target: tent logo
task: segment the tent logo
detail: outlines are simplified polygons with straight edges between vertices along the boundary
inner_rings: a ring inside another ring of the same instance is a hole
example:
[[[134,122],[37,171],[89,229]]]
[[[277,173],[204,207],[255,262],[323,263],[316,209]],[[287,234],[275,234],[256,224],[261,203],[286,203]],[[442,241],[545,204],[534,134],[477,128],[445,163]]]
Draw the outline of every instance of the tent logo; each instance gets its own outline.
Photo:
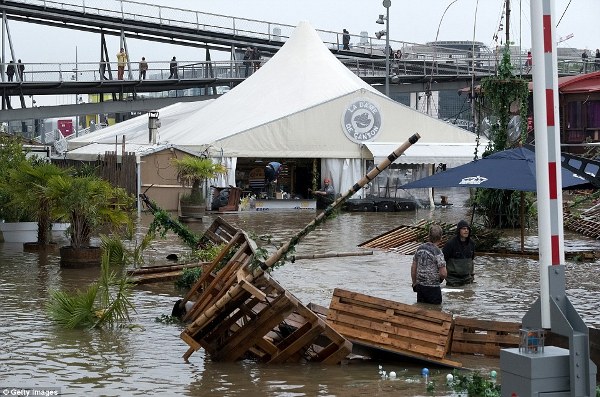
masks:
[[[374,140],[380,131],[381,127],[381,113],[377,105],[366,99],[360,99],[347,106],[342,115],[342,127],[347,137],[352,141],[356,143],[361,143]]]
[[[462,179],[459,184],[462,185],[478,185],[487,181],[488,179],[484,177],[480,176],[477,176],[473,177],[467,177]]]

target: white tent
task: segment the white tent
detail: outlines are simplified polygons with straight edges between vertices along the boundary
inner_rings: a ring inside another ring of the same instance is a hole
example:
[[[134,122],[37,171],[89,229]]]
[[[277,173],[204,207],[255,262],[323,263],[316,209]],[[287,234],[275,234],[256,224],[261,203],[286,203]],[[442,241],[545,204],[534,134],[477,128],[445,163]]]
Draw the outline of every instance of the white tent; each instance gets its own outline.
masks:
[[[397,143],[396,147],[416,132],[421,135],[420,144],[428,144],[443,148],[437,158],[429,152],[424,162],[413,156],[410,162],[425,163],[471,160],[455,154],[466,150],[461,145],[473,145],[475,138],[473,134],[393,101],[362,80],[336,59],[307,22],[301,22],[281,49],[255,73],[226,94],[170,124],[161,128],[158,143],[165,145],[175,145],[194,152],[208,151],[234,168],[237,158],[320,158],[322,175],[332,175],[334,185],[339,192],[345,191],[364,174],[364,160],[378,156],[370,146],[371,142]],[[126,142],[141,143],[148,133],[126,136]],[[408,158],[415,149],[409,148],[406,152]],[[93,133],[86,138],[96,142]]]
[[[126,146],[125,150],[129,152],[135,152],[141,155],[145,152],[154,152],[157,148],[164,147],[166,143],[161,143],[161,131],[171,125],[186,117],[193,112],[205,106],[212,101],[212,100],[189,102],[179,102],[158,110],[161,127],[158,128],[157,145],[152,145],[149,138],[148,115],[145,114],[78,137],[68,139],[68,151],[65,156],[70,159],[81,160],[93,160],[107,151],[119,151],[124,137]]]
[[[225,157],[304,158],[322,158],[322,174],[332,176],[338,191],[346,191],[364,172],[361,161],[374,156],[364,147],[369,142],[397,142],[396,147],[417,131],[421,136],[419,144],[434,144],[441,149],[435,163],[443,162],[464,163],[473,159],[463,156],[466,150],[472,152],[475,139],[473,134],[393,101],[362,80],[335,58],[322,42],[313,28],[307,22],[301,22],[285,45],[263,66],[253,75],[228,93],[186,118],[162,131],[162,138],[170,143],[196,150],[209,148],[213,154]],[[353,119],[363,108],[371,119],[369,126],[377,128],[376,133],[367,130],[365,139],[353,139],[347,127],[356,127]],[[431,153],[427,153],[427,164],[432,160]],[[413,157],[410,162],[425,163]],[[412,147],[405,153],[410,157]],[[462,145],[470,146],[467,150]]]

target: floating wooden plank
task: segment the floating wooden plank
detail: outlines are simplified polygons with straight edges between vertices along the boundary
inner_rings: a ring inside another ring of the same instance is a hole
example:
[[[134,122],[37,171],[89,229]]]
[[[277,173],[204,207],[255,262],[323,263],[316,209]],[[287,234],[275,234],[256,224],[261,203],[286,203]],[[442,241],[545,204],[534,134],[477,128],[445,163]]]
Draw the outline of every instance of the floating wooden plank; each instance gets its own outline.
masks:
[[[373,255],[373,251],[360,251],[356,252],[334,252],[318,254],[305,254],[293,255],[290,260],[293,262],[297,260],[312,259],[318,259],[340,257],[363,256]]]
[[[145,284],[157,282],[170,281],[174,280],[180,277],[184,269],[200,267],[206,268],[209,263],[203,262],[184,264],[174,264],[158,266],[147,266],[136,269],[127,270],[127,275],[131,278],[132,282],[139,284]],[[203,234],[198,245],[206,247],[210,244],[218,245],[227,244],[239,231],[220,217],[217,217]],[[209,273],[213,269],[209,267]],[[219,257],[222,259],[222,255]]]
[[[424,309],[418,306],[409,305],[335,288],[328,312],[327,319],[334,329],[354,343],[359,343],[366,346],[374,347],[406,356],[430,361],[443,365],[455,367],[460,367],[461,363],[445,358],[449,354],[452,322],[452,315],[438,311]]]
[[[460,317],[455,317],[452,338],[451,352],[454,354],[480,354],[488,356],[500,356],[500,349],[507,348],[514,348],[519,346],[519,331],[521,327],[521,323],[482,320]]]

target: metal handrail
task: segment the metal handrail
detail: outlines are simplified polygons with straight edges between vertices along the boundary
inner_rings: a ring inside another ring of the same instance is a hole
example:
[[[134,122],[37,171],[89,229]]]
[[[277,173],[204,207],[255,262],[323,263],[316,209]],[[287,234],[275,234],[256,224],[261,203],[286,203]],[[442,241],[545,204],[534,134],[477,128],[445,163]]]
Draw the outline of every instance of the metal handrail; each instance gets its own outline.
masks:
[[[468,58],[444,57],[439,57],[435,60],[423,54],[413,54],[409,53],[399,59],[390,60],[390,76],[399,76],[421,75],[430,76],[470,76],[473,71],[478,76],[494,75],[498,61],[493,57]],[[35,82],[55,82],[74,81],[85,82],[109,80],[109,69],[113,77],[112,80],[116,80],[117,62],[79,62],[77,63],[22,63],[25,67],[22,79],[24,83]],[[232,61],[178,61],[178,79],[237,78],[245,78],[245,67],[242,59]],[[362,78],[385,76],[385,59],[350,58],[339,60],[350,70],[358,76]],[[148,61],[147,80],[165,80],[169,78],[170,72],[170,60],[163,61]],[[566,58],[558,60],[559,72],[563,75],[575,75],[585,72],[583,61]],[[139,68],[137,60],[130,62],[133,80],[139,80]],[[0,80],[7,83],[6,68],[8,63],[0,63],[0,70],[4,71]],[[592,62],[587,62],[587,73],[600,68]],[[21,83],[16,71],[13,79],[13,83]],[[101,77],[101,65],[104,65],[106,79]],[[515,67],[515,74],[519,74],[518,63]],[[474,61],[476,68],[471,68]],[[264,58],[261,63],[268,62]],[[126,72],[124,80],[128,80]]]

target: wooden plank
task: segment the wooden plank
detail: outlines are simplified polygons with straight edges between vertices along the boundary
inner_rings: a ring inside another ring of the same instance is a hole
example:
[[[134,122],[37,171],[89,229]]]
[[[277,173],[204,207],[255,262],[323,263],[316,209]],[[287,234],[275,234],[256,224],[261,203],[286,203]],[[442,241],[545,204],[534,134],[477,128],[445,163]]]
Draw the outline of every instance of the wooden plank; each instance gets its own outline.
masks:
[[[386,310],[390,308],[402,313],[409,313],[413,316],[418,317],[437,319],[441,321],[448,321],[452,316],[441,311],[429,310],[419,307],[385,299],[374,297],[337,288],[334,291],[333,295],[339,297],[342,303],[346,299],[353,304],[356,303],[361,302],[366,306],[371,305],[371,307],[382,308]]]
[[[328,320],[335,321],[338,316],[345,315],[357,319],[369,319],[375,322],[390,322],[393,326],[402,327],[419,330],[425,332],[449,334],[451,326],[451,317],[447,321],[441,322],[436,319],[433,321],[427,321],[422,318],[413,317],[409,314],[401,313],[397,313],[394,315],[389,315],[384,312],[373,310],[355,305],[345,304],[335,304],[332,298],[332,304],[329,311]],[[351,318],[350,322],[354,321]]]
[[[332,365],[340,363],[342,360],[348,356],[352,350],[352,344],[350,341],[346,341],[342,344],[332,343],[325,348],[317,354],[318,360],[324,364]]]
[[[354,342],[356,340],[389,349],[404,354],[412,354],[416,356],[420,355],[435,358],[441,358],[445,356],[447,347],[438,345],[431,347],[405,340],[379,336],[368,333],[362,333],[354,327],[347,325],[334,324],[333,326],[338,332]]]
[[[501,348],[518,347],[520,340],[519,333],[521,325],[515,322],[505,322],[459,317],[454,318],[454,327],[452,337],[451,352],[463,354],[482,354],[492,356],[499,356]]]
[[[318,326],[313,326],[304,328],[299,332],[292,333],[287,339],[294,340],[287,347],[272,357],[268,363],[276,364],[285,362],[293,355],[306,348],[309,345],[321,334],[322,329]]]
[[[442,359],[423,356],[409,352],[400,352],[396,350],[392,350],[367,342],[352,341],[353,343],[362,347],[363,348],[372,349],[378,351],[383,351],[388,353],[392,353],[407,357],[413,358],[421,360],[444,366],[455,368],[462,368],[462,363],[457,361],[452,360],[448,358],[442,358]]]
[[[430,310],[340,289],[335,289],[327,315],[327,320],[335,330],[353,342],[365,343],[382,349],[396,352],[401,354],[437,360],[443,360],[449,349],[452,326],[452,316],[443,312]]]
[[[286,299],[284,295],[280,295],[266,310],[259,312],[256,320],[243,326],[240,330],[233,335],[222,345],[221,350],[215,357],[228,361],[234,361],[243,355],[252,346],[256,344],[257,339],[262,338],[274,327],[283,321],[283,320],[294,308],[292,304]]]
[[[423,332],[417,328],[407,328],[385,324],[367,320],[360,319],[352,316],[348,316],[337,314],[333,314],[327,319],[332,321],[336,324],[352,326],[357,329],[361,329],[363,333],[367,334],[378,335],[385,334],[386,337],[398,337],[413,340],[417,343],[419,342],[438,345],[446,343],[448,332],[437,332],[433,331],[427,332]]]
[[[195,340],[189,334],[184,331],[180,334],[180,338],[186,343],[195,351],[199,350],[202,346]]]
[[[484,330],[493,330],[503,332],[519,333],[521,328],[521,324],[516,322],[505,322],[489,320],[482,320],[458,316],[454,318],[455,326],[459,326],[468,328],[472,328]]]
[[[182,275],[183,270],[176,270],[176,271],[157,273],[141,274],[131,277],[130,278],[131,282],[137,284],[148,284],[160,282],[170,281],[178,279]]]

